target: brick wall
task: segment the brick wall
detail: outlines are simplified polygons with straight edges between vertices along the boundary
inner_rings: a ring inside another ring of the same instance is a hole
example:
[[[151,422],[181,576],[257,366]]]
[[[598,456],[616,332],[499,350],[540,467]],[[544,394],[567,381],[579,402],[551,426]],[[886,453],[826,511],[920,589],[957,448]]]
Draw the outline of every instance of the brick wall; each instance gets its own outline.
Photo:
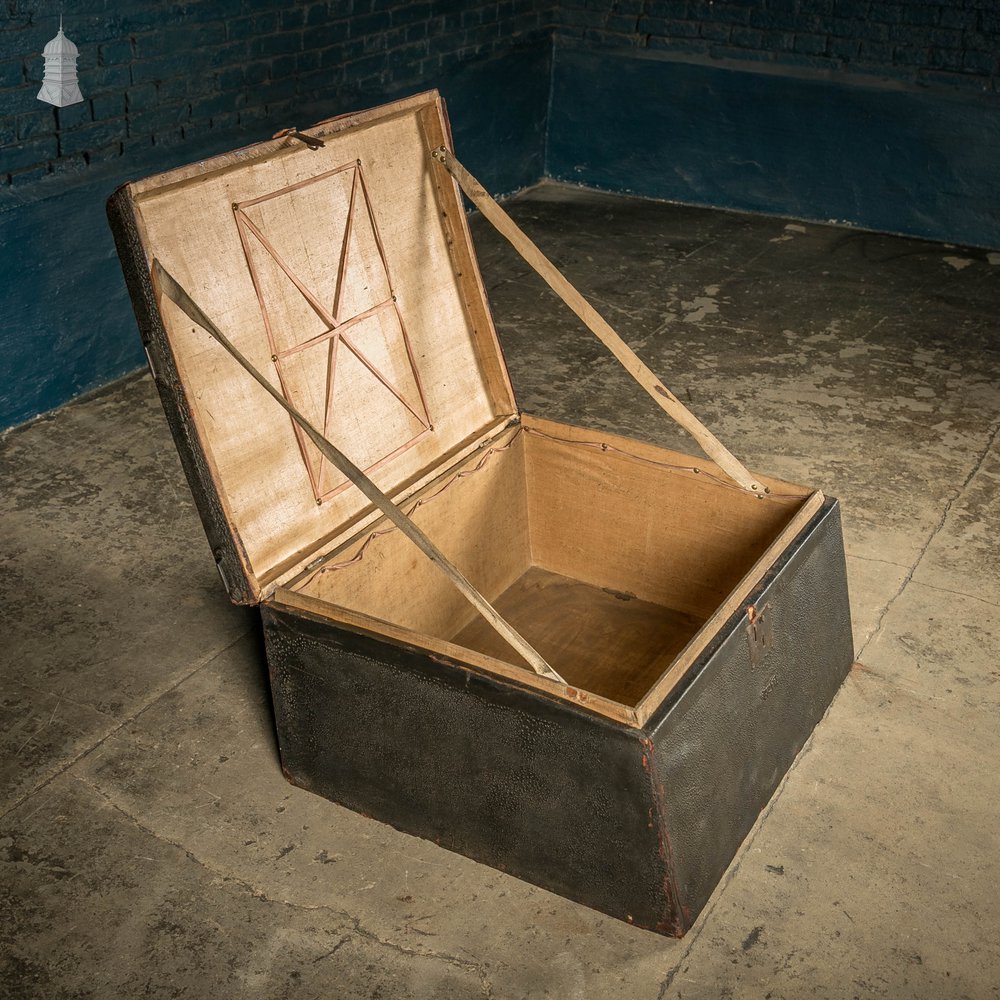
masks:
[[[665,52],[696,59],[752,62],[885,77],[934,86],[968,87],[1000,93],[1000,3],[996,0],[944,0],[928,3],[910,0],[767,0],[739,3],[716,0],[564,0],[557,10],[557,37],[602,47],[625,47]]]
[[[754,62],[884,76],[937,86],[964,86],[1000,92],[1000,3],[996,0],[951,0],[935,3],[877,0],[756,0],[742,4],[720,0],[412,0],[332,0],[326,3],[267,0],[191,0],[183,4],[150,0],[84,0],[68,6],[65,31],[80,48],[79,71],[84,103],[55,110],[35,100],[43,72],[42,46],[55,34],[60,6],[52,0],[6,0],[6,15],[0,22],[0,187],[25,188],[158,146],[173,146],[206,134],[297,122],[295,112],[345,92],[363,97],[420,88],[460,64],[545,35],[554,22],[558,38],[596,46],[658,51],[694,59]]]
[[[539,37],[553,20],[547,5],[539,0],[395,0],[332,0],[325,2],[262,0],[191,0],[183,4],[150,0],[84,0],[63,6],[47,0],[7,0],[0,22],[0,185],[15,189],[60,186],[52,178],[87,171],[92,165],[128,159],[130,153],[189,142],[210,132],[228,133],[268,125],[304,125],[295,112],[345,94],[381,96],[431,84],[462,61],[486,58],[500,50]],[[64,32],[80,49],[78,68],[84,103],[58,110],[36,100],[44,68],[41,48],[57,32],[59,11],[65,11]]]
[[[141,349],[104,212],[104,202],[118,184],[266,138],[282,127],[304,125],[436,86],[448,101],[464,161],[495,192],[513,191],[537,180],[544,170],[544,139],[551,73],[551,0],[70,0],[1,0],[0,5],[0,249],[0,332],[0,432],[140,366]],[[44,68],[42,48],[57,32],[60,12],[65,14],[65,33],[79,48],[79,73],[84,103],[57,110],[36,100]]]

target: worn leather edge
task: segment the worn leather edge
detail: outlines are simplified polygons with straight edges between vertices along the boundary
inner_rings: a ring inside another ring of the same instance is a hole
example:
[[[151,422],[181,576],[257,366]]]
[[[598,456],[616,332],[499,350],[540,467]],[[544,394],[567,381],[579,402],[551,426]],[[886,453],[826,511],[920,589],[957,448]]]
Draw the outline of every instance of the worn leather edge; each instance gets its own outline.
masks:
[[[656,752],[657,771],[663,783],[664,824],[680,856],[674,868],[678,907],[687,930],[709,899],[750,830],[834,698],[853,663],[853,645],[839,502],[829,499],[754,590],[747,601],[759,609],[770,603],[778,618],[776,643],[789,643],[785,658],[766,658],[757,667],[751,664],[746,633],[748,618],[746,607],[733,615],[689,673],[684,684],[654,715],[645,728]],[[725,810],[724,823],[699,830],[713,803],[727,796],[739,798],[739,806]],[[729,773],[712,774],[719,767],[717,747],[734,746]],[[816,610],[799,621],[780,620],[794,608]],[[704,844],[714,836],[725,848],[708,859]],[[796,684],[794,671],[803,666],[810,671],[810,682]],[[698,808],[699,797],[710,796],[708,808]],[[703,789],[686,782],[695,774]],[[774,769],[769,775],[759,773],[769,762]],[[741,736],[751,739],[745,747],[739,741]]]
[[[117,189],[107,202],[107,215],[142,341],[155,371],[154,381],[187,479],[213,555],[231,600],[237,604],[256,604],[260,599],[247,568],[247,557],[225,514],[197,428],[191,420],[186,396],[160,315],[128,185]]]
[[[653,929],[660,933],[678,938],[683,936],[688,928],[682,912],[676,877],[676,869],[671,838],[667,822],[667,808],[665,791],[656,766],[656,754],[654,742],[644,734],[640,739],[642,750],[642,766],[649,780],[653,805],[650,810],[650,821],[657,833],[658,848],[663,867],[663,911],[660,921]]]

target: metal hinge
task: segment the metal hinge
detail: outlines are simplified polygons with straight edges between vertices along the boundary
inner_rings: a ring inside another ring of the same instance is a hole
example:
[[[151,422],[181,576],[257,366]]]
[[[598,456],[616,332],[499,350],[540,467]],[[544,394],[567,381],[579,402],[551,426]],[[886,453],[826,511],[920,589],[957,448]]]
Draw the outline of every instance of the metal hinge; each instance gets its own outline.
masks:
[[[759,665],[773,648],[774,638],[770,605],[766,604],[758,609],[751,605],[747,606],[747,613],[749,620],[746,631],[750,653],[751,666],[755,667]]]
[[[310,150],[314,151],[325,146],[324,141],[318,138],[299,131],[293,126],[293,127],[280,130],[274,134],[273,138],[276,139],[288,137],[294,138],[304,143]]]

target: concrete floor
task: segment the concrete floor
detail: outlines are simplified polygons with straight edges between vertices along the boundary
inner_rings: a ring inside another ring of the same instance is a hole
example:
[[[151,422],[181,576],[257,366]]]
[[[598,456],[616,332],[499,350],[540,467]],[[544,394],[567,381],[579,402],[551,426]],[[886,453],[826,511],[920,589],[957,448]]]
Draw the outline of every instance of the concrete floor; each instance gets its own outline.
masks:
[[[752,467],[822,488],[843,501],[859,664],[746,842],[694,929],[679,942],[643,932],[291,788],[279,772],[255,614],[230,606],[221,589],[150,380],[135,378],[6,436],[2,443],[2,782],[0,786],[0,995],[7,997],[629,997],[995,997],[1000,995],[1000,671],[998,525],[1000,255],[845,230],[629,200],[546,185],[513,201],[512,212],[673,389]],[[479,218],[474,233],[517,393],[525,410],[693,448]]]

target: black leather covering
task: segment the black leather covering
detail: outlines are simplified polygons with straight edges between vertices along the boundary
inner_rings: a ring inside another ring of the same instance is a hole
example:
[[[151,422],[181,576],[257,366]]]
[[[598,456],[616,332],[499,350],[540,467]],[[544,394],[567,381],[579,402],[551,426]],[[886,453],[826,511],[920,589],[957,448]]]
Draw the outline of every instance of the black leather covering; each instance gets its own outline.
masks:
[[[667,870],[654,821],[653,785],[643,763],[642,733],[530,690],[472,672],[418,650],[331,628],[329,623],[264,606],[262,610],[282,764],[290,781],[351,808],[603,911],[644,926],[668,931],[674,928],[674,906],[665,888]]]
[[[829,705],[853,662],[853,647],[839,504],[831,498],[763,581],[747,603],[770,610],[775,645],[758,665],[752,666],[744,612],[730,620],[688,676],[686,685],[648,721],[647,730],[653,745],[665,828],[672,848],[673,876],[685,929],[689,927],[707,901],[741,843]]]
[[[488,677],[421,650],[342,629],[312,615],[262,606],[283,770],[292,782],[349,807],[616,917],[662,933],[682,935],[699,913],[759,814],[830,702],[854,660],[838,504],[829,499],[747,603],[771,608],[775,644],[759,665],[751,667],[745,609],[732,616],[677,690],[640,731],[499,678]]]
[[[835,694],[853,659],[843,545],[837,503],[829,499],[747,602],[769,607],[776,643],[762,662],[751,666],[745,608],[734,614],[644,729],[632,728],[502,678],[490,677],[419,649],[348,630],[306,613],[262,605],[282,765],[290,780],[327,798],[624,920],[664,933],[682,935],[701,910],[748,831]],[[109,200],[108,215],[140,330],[156,373],[156,384],[210,543],[233,602],[256,603],[260,596],[245,555],[226,518],[158,310],[130,193],[122,188]]]

